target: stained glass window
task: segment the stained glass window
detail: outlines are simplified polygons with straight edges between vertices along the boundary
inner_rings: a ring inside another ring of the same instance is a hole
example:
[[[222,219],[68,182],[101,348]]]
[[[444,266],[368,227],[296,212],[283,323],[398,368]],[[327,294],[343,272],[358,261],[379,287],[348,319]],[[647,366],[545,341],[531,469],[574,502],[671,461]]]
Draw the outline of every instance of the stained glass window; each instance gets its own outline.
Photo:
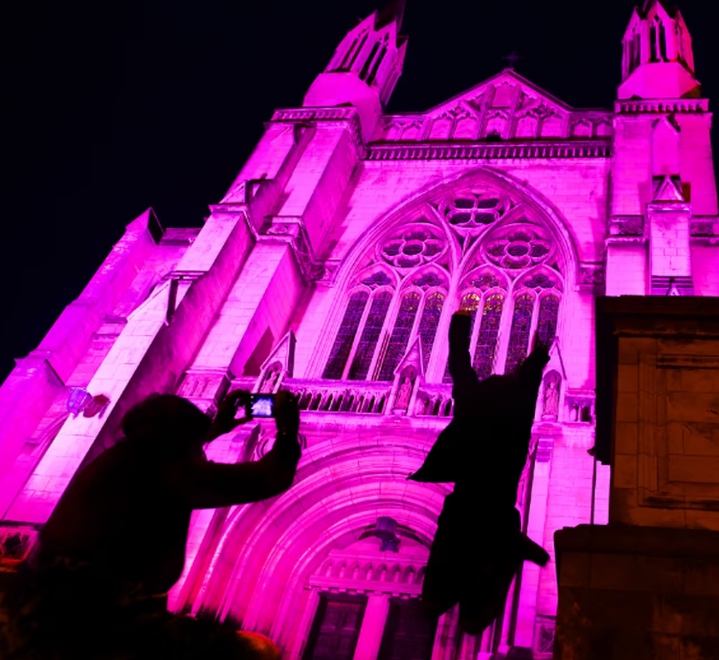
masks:
[[[392,297],[391,293],[384,291],[373,297],[369,314],[358,345],[356,353],[351,365],[348,377],[351,380],[365,380],[367,376],[374,353],[385,319]]]
[[[471,312],[471,320],[470,339],[472,335],[476,313],[481,301],[480,293],[472,292],[464,295],[461,301],[460,308],[462,310],[466,310]],[[451,378],[449,370],[449,358],[448,356],[445,372],[443,379],[443,382],[451,382]]]
[[[421,300],[421,295],[416,292],[409,292],[403,297],[395,324],[389,343],[387,352],[382,365],[379,380],[384,381],[392,380],[397,366],[404,356]]]
[[[523,294],[516,299],[515,303],[506,364],[505,373],[510,373],[524,360],[527,355],[534,302],[534,297],[530,294]]]
[[[341,378],[365,308],[369,297],[368,292],[362,291],[351,296],[327,364],[322,377],[328,379],[337,379]]]
[[[482,313],[481,320],[475,352],[473,366],[480,380],[484,379],[491,375],[493,369],[494,359],[504,300],[504,296],[500,294],[493,294],[487,297]]]
[[[423,366],[426,371],[437,330],[445,298],[444,294],[440,292],[436,292],[429,295],[426,300],[420,323],[419,334],[421,339],[423,362]]]
[[[547,346],[553,342],[556,333],[559,305],[559,298],[554,295],[548,295],[541,300],[539,311],[539,316],[537,329],[538,341]]]

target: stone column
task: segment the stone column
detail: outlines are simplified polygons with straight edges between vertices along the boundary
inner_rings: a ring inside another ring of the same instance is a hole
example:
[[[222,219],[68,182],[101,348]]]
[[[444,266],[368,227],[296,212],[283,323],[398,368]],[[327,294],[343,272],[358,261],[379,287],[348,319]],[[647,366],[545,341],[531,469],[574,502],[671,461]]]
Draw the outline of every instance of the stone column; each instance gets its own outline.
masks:
[[[553,443],[553,438],[540,438],[538,442],[532,482],[531,498],[529,504],[529,513],[526,533],[533,541],[544,546],[544,536]],[[540,567],[530,562],[524,562],[519,599],[514,645],[520,647],[531,648],[533,644],[540,578]]]
[[[719,450],[712,439],[719,437],[719,299],[686,297],[629,297],[597,300],[597,458],[612,465],[608,526],[582,525],[555,533],[559,592],[554,660],[630,660],[664,658],[707,660],[719,657]]]
[[[455,660],[458,640],[459,607],[455,606],[439,618],[431,658],[431,660]]]
[[[383,594],[379,595],[371,595],[368,599],[353,660],[376,660],[379,652],[389,610],[389,595]]]

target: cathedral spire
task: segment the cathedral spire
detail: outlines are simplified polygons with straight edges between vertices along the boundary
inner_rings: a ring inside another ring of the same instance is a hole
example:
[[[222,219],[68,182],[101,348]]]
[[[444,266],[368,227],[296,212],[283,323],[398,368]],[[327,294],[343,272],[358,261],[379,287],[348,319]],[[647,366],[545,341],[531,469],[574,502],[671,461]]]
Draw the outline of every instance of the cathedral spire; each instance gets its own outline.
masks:
[[[663,0],[645,0],[641,9],[635,8],[623,40],[623,64],[622,81],[618,94],[620,99],[640,98],[645,99],[698,97],[700,93],[700,85],[695,77],[694,62],[691,37],[680,11],[676,8],[669,9]]]
[[[383,10],[374,12],[348,33],[339,45],[324,72],[318,76],[306,94],[303,105],[307,107],[319,107],[353,105],[358,109],[364,136],[368,139],[401,74],[405,55],[407,38],[399,34],[405,7],[405,0],[391,0]]]
[[[375,25],[375,29],[379,30],[393,21],[396,23],[397,31],[400,31],[406,4],[406,0],[390,0],[383,10],[378,12]]]

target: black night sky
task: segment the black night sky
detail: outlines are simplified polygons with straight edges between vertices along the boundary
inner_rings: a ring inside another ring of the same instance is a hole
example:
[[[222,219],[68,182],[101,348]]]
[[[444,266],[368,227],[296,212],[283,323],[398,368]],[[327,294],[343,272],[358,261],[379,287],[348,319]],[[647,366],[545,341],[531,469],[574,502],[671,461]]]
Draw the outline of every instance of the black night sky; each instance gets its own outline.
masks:
[[[13,360],[33,350],[65,306],[77,296],[132,220],[152,205],[164,226],[200,226],[208,205],[219,201],[255,145],[275,108],[298,107],[313,78],[322,71],[345,32],[384,0],[282,0],[250,2],[239,0],[167,0],[39,3],[31,0],[4,7],[2,46],[2,149],[5,177],[1,199],[0,254],[4,270],[0,381],[12,370]],[[585,3],[574,0],[518,0],[498,2],[483,0],[408,0],[402,33],[409,35],[407,62],[388,111],[420,111],[430,108],[497,73],[505,64],[501,57],[516,50],[524,59],[515,67],[519,73],[574,107],[611,107],[620,76],[621,40],[635,2],[626,0]],[[712,0],[681,0],[679,5],[693,37],[697,72],[707,97],[719,100],[719,46],[716,31],[719,4]]]

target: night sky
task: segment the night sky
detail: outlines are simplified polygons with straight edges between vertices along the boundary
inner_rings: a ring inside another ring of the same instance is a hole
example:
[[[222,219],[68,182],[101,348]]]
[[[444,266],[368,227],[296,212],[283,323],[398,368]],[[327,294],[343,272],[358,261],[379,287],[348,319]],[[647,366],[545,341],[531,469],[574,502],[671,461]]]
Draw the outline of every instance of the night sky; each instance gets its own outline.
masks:
[[[29,0],[4,9],[2,43],[2,150],[5,176],[1,200],[0,251],[4,272],[0,381],[11,371],[14,359],[34,349],[65,306],[76,298],[130,222],[151,205],[164,226],[200,226],[210,204],[219,202],[257,142],[274,109],[301,106],[303,95],[316,75],[322,71],[345,33],[376,8],[381,0],[257,0],[189,0],[37,3]],[[631,0],[607,0],[591,3],[563,0],[408,0],[402,32],[410,37],[404,71],[387,111],[425,111],[493,75],[505,66],[502,57],[515,51],[525,58],[516,65],[517,72],[574,107],[612,107],[621,70],[621,40],[635,3]],[[719,100],[719,46],[716,31],[719,3],[714,0],[682,0],[679,4],[694,40],[697,74],[707,97]]]

